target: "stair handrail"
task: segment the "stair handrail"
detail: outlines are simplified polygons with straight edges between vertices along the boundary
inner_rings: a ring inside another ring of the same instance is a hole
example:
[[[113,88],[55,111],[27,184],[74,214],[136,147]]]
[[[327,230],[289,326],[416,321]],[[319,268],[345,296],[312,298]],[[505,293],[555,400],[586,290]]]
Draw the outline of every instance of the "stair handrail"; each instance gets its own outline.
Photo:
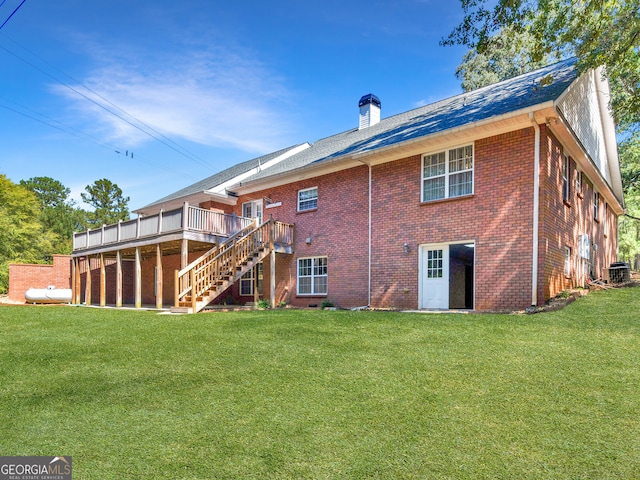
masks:
[[[235,267],[244,261],[250,253],[247,250],[248,239],[255,238],[253,234],[265,229],[273,220],[269,219],[256,228],[254,224],[239,231],[224,242],[210,250],[205,254],[192,262],[188,266],[176,273],[176,292],[175,303],[177,307],[181,300],[191,293],[192,299],[198,297],[210,289],[215,281],[225,273],[231,272],[231,277],[235,279]],[[262,235],[263,238],[268,239],[271,229],[266,229],[266,235]]]
[[[215,284],[219,285],[228,281],[234,282],[247,272],[245,266],[253,262],[260,249],[271,251],[276,243],[293,244],[293,224],[276,222],[272,217],[256,227],[257,222],[237,232],[219,245],[210,250],[181,270],[176,272],[175,304],[176,308],[191,293],[192,312],[196,313],[198,299],[203,300],[205,305],[216,296],[205,298],[205,294],[211,291]]]
[[[234,233],[230,236],[224,241],[214,247],[193,261],[178,272],[179,277],[183,275],[193,268],[206,256],[210,255],[232,241],[240,235],[247,230],[254,229],[257,222],[255,219],[253,223]]]

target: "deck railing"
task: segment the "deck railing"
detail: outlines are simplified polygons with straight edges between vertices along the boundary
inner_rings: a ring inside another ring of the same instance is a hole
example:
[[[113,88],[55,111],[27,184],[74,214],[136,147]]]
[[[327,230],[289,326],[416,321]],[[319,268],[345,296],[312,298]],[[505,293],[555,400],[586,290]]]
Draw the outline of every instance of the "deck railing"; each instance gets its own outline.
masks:
[[[294,226],[270,219],[259,225],[253,223],[238,232],[221,244],[216,246],[181,270],[175,272],[175,306],[179,307],[189,297],[192,314],[198,311],[197,304],[199,300],[207,295],[212,295],[210,291],[215,285],[224,283],[223,279],[228,279],[232,281],[241,276],[244,272],[241,265],[246,265],[258,250],[268,252],[272,250],[275,244],[284,244],[289,245],[293,244]],[[221,292],[214,293],[208,301]]]
[[[253,219],[220,213],[191,206],[185,204],[182,208],[143,217],[110,225],[105,225],[100,228],[74,233],[73,242],[73,251],[126,242],[142,238],[183,231],[199,232],[228,237],[252,224]]]

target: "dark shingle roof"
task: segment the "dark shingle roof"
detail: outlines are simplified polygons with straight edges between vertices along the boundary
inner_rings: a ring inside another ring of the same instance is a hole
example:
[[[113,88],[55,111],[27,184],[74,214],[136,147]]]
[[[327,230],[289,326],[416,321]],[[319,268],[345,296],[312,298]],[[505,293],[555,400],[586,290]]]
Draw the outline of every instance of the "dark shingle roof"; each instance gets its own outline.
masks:
[[[144,210],[159,204],[167,203],[173,200],[184,198],[188,196],[210,190],[230,180],[272,160],[292,149],[299,147],[296,145],[266,155],[242,162],[197,182],[141,208],[138,210]]]
[[[360,130],[355,129],[319,140],[309,148],[287,159],[244,180],[244,183],[300,168],[310,164],[353,154],[369,152],[378,149],[480,121],[557,99],[560,95],[577,77],[574,59],[569,59],[513,78],[406,112],[383,119],[377,124]]]
[[[318,140],[309,147],[289,157],[242,180],[242,184],[299,169],[311,164],[350,155],[375,151],[375,150],[491,118],[557,99],[560,95],[577,77],[574,59],[569,59],[504,81],[383,119],[375,125],[362,129],[354,129]],[[298,146],[294,146],[238,164],[159,200],[144,208],[211,189],[281,155]]]

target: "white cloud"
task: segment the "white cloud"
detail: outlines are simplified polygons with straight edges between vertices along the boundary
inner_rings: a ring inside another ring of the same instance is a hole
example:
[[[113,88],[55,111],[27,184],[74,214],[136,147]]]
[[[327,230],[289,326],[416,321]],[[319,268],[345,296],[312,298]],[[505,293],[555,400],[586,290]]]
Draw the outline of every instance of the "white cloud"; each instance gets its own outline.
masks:
[[[55,91],[70,100],[77,114],[96,123],[96,128],[108,141],[129,146],[135,146],[154,139],[131,124],[150,130],[128,115],[133,116],[163,135],[178,141],[182,139],[212,147],[230,147],[252,152],[270,151],[282,146],[291,127],[291,123],[282,109],[288,102],[288,96],[281,80],[245,52],[219,48],[192,46],[193,50],[162,54],[149,55],[147,51],[107,57],[104,50],[100,51],[101,65],[81,82],[93,91],[88,91],[81,85],[73,85],[74,89],[80,91],[94,102],[63,86],[54,86]],[[116,105],[128,114],[105,102],[103,98]],[[106,109],[115,112],[126,121],[110,113]]]

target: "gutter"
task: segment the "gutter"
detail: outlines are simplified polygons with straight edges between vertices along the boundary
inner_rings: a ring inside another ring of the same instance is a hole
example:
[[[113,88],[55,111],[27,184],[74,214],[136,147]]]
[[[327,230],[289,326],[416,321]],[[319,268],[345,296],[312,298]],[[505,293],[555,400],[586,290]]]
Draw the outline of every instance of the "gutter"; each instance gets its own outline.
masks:
[[[530,119],[533,112],[554,107],[554,100],[547,101],[517,110],[439,131],[420,137],[369,150],[354,153],[350,153],[337,157],[329,157],[321,158],[300,167],[275,174],[243,182],[239,185],[234,185],[232,189],[240,193],[246,193],[268,187],[261,186],[274,182],[279,185],[288,182],[290,177],[299,177],[304,173],[309,172],[313,175],[313,171],[323,169],[351,161],[368,164],[360,158],[376,154],[383,154],[401,147],[409,147],[424,141],[436,139],[458,133],[462,133],[475,128],[521,116],[528,115]]]
[[[533,207],[532,264],[532,299],[531,306],[537,306],[538,290],[538,254],[539,232],[539,208],[540,168],[540,129],[534,117],[533,112],[529,112],[529,118],[532,123],[535,132],[534,143],[534,184]]]

